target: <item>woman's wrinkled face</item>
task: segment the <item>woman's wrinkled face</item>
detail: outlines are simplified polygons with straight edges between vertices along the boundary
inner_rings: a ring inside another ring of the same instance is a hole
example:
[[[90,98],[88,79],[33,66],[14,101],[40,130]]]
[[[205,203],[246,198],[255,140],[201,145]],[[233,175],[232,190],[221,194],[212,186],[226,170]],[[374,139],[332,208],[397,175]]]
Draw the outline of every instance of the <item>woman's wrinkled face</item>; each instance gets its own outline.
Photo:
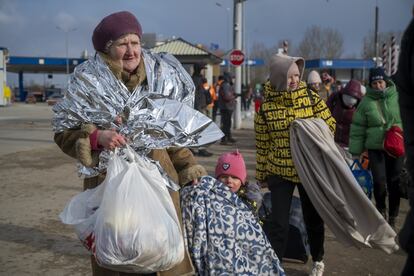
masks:
[[[115,61],[121,64],[122,68],[126,71],[130,73],[136,70],[140,62],[141,56],[141,47],[140,38],[135,34],[127,34],[118,39],[110,46],[109,51],[109,56]]]
[[[298,88],[299,86],[299,80],[300,75],[297,73],[295,73],[289,76],[288,77],[287,85],[288,85],[287,89],[288,91],[292,91]]]
[[[241,180],[239,178],[228,175],[222,175],[217,179],[221,182],[228,186],[233,193],[237,192],[240,188],[242,184]]]
[[[372,82],[371,83],[371,87],[376,90],[382,91],[385,90],[386,86],[386,82],[383,80],[376,80]]]

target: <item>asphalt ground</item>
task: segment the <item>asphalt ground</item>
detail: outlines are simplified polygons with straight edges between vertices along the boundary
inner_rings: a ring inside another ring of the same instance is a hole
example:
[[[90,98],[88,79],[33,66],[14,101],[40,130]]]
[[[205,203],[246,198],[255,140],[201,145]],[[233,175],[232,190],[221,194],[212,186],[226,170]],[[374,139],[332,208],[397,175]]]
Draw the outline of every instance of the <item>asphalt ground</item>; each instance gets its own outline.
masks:
[[[82,180],[78,178],[74,160],[63,154],[53,142],[50,121],[52,114],[51,107],[40,103],[32,105],[24,104],[14,104],[8,107],[0,107],[0,271],[0,275],[90,275],[90,267],[88,254],[76,237],[72,228],[62,224],[58,217],[68,200],[82,190]],[[377,249],[345,247],[337,241],[328,228],[325,243],[325,255],[326,275],[373,275],[383,276],[400,275],[406,256],[404,252],[400,250],[393,254],[389,255]],[[253,113],[243,113],[241,129],[233,130],[233,135],[237,142],[233,145],[222,145],[216,143],[209,146],[207,150],[214,154],[210,157],[196,157],[203,166],[214,176],[214,168],[218,157],[221,153],[238,149],[245,157],[249,181],[254,181],[255,153],[253,122]],[[288,275],[307,275],[311,267],[311,262],[304,264],[285,261],[283,265]],[[408,209],[408,202],[402,199],[400,215],[396,229],[400,228]]]

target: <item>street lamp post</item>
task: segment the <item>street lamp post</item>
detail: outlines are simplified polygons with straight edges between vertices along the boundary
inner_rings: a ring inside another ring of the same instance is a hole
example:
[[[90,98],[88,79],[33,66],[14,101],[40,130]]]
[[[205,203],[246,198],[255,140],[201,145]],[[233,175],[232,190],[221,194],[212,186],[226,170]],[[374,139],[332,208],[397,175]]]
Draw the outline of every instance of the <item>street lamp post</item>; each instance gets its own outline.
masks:
[[[227,17],[226,35],[226,54],[228,55],[230,51],[231,48],[229,44],[230,30],[231,26],[230,25],[230,8],[228,7],[224,7],[221,3],[217,2],[214,4],[219,7],[224,9],[226,12]],[[227,62],[227,70],[230,71],[230,63],[228,59]]]
[[[242,19],[243,13],[243,8],[245,0],[234,0],[234,19],[233,17],[234,24],[234,28],[233,37],[234,41],[233,44],[235,49],[242,49],[243,47],[242,39],[244,30],[243,29]],[[236,97],[236,105],[234,113],[234,129],[241,129],[241,101],[240,97]],[[234,70],[235,74],[235,82],[234,87],[236,93],[241,95],[242,69],[241,66],[237,66]]]
[[[242,25],[243,3],[247,0],[233,0],[233,24],[232,28],[233,40],[233,49],[242,49],[243,45],[242,46],[243,23]],[[234,114],[234,129],[240,129],[241,125],[241,102],[240,97],[236,97],[236,106]],[[235,81],[234,86],[236,94],[241,94],[241,82],[242,76],[241,67],[237,66],[234,70],[235,76]],[[221,7],[223,6],[220,3],[216,2],[216,6]]]
[[[375,55],[375,61],[377,68],[380,64],[379,59],[379,50],[378,33],[378,13],[379,15],[378,3],[375,8],[375,29],[374,33]]]
[[[69,41],[68,36],[69,32],[75,31],[77,29],[75,28],[71,28],[65,29],[58,26],[55,27],[65,33],[65,41],[66,59],[66,74],[68,79],[69,77],[69,45]]]

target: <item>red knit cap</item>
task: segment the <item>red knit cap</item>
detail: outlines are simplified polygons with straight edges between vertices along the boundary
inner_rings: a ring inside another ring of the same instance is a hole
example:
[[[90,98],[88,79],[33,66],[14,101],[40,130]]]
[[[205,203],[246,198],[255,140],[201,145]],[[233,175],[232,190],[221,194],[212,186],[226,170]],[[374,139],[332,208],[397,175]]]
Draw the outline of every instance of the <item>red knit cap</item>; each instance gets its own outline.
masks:
[[[131,13],[127,11],[123,11],[111,14],[102,19],[100,23],[96,27],[93,33],[92,40],[95,50],[103,52],[105,51],[105,47],[109,41],[114,41],[126,34],[137,34],[141,39],[142,33],[142,29],[140,24],[135,16]]]
[[[236,177],[240,179],[242,183],[244,183],[246,179],[247,175],[245,163],[242,155],[237,149],[235,152],[225,153],[221,155],[218,159],[217,164],[215,171],[215,175],[217,179],[218,178],[223,175],[228,175]]]

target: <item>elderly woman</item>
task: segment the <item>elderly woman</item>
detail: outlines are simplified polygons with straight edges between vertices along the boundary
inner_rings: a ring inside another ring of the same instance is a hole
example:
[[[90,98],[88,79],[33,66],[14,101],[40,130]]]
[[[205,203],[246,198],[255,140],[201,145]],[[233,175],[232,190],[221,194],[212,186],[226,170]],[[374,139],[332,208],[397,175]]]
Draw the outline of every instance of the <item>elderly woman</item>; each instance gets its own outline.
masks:
[[[68,94],[63,104],[56,107],[54,122],[55,135],[54,140],[63,152],[76,159],[87,168],[97,167],[100,152],[105,149],[110,150],[124,146],[128,139],[112,127],[105,128],[92,122],[70,123],[71,116],[62,111],[66,106],[70,106],[71,102],[93,102],[106,103],[101,106],[116,106],[111,103],[116,102],[123,102],[127,106],[134,102],[133,97],[158,93],[162,96],[192,105],[194,94],[194,86],[190,77],[176,59],[170,55],[157,55],[141,49],[141,40],[142,32],[141,25],[133,14],[125,11],[111,14],[101,20],[93,32],[92,40],[96,53],[95,57],[77,67],[69,85]],[[190,150],[186,148],[175,148],[157,149],[149,151],[148,157],[158,162],[172,181],[181,185],[192,181],[206,174],[205,169],[197,163]],[[194,270],[187,253],[181,263],[169,270],[156,273],[160,275],[185,275],[192,274]],[[130,115],[127,108],[120,111],[114,108],[115,114],[108,123],[113,126],[118,126],[127,121]],[[92,265],[93,275],[123,275],[127,273],[113,271],[99,266],[92,255]],[[97,186],[105,179],[105,171],[93,177],[85,178],[84,183],[84,189],[89,189]],[[178,192],[170,191],[178,215],[180,214],[179,197]],[[78,107],[79,113],[90,114]],[[96,112],[104,111],[98,109],[100,105],[96,103],[97,108]],[[93,91],[101,90],[101,95]],[[65,116],[70,119],[61,121]],[[74,90],[78,91],[71,96]]]

